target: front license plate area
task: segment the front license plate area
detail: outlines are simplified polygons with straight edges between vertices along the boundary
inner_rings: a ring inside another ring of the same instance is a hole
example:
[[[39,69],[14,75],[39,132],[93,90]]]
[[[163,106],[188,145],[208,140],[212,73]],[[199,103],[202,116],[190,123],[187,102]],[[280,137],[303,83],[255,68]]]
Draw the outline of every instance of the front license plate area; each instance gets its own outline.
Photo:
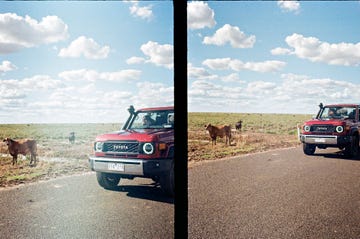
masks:
[[[326,142],[325,138],[315,138],[315,142],[320,143],[325,143]]]
[[[123,172],[124,170],[124,164],[120,163],[108,163],[108,170],[115,171],[119,171]]]

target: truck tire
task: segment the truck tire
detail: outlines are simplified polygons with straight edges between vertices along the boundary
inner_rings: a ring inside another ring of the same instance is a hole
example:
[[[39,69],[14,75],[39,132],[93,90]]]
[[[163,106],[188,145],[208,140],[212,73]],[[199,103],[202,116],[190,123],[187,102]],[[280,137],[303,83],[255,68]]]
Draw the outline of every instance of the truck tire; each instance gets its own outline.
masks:
[[[112,190],[116,189],[116,188],[120,181],[120,175],[107,173],[96,172],[97,180],[100,186],[106,189]]]
[[[313,155],[315,153],[316,147],[315,145],[308,144],[304,143],[303,146],[303,152],[307,155]]]
[[[345,147],[345,155],[347,158],[351,158],[356,157],[359,153],[359,136],[357,135],[353,135],[352,138],[351,143]]]
[[[160,181],[160,185],[163,191],[169,196],[174,197],[175,190],[174,173],[174,163],[172,163],[171,166],[170,170],[163,175],[161,176]]]

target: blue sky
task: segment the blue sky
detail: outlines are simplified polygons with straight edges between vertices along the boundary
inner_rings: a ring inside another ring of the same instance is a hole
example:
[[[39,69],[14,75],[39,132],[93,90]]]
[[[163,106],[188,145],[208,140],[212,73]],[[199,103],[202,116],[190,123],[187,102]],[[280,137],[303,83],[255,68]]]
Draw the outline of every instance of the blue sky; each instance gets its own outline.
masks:
[[[174,98],[173,67],[173,2],[141,2],[95,1],[91,2],[75,1],[36,1],[32,2],[20,1],[11,2],[0,1],[0,123],[50,123],[123,122],[128,115],[126,110],[131,104],[137,108],[155,106],[173,105]]]
[[[91,1],[0,1],[0,123],[39,123],[122,122],[127,116],[126,108],[131,104],[137,107],[173,105],[173,1]],[[193,112],[287,113],[314,114],[319,103],[360,102],[360,1],[354,1],[195,1],[188,1],[188,111]]]
[[[241,112],[314,114],[318,109],[317,105],[321,102],[325,103],[360,102],[360,1],[352,1],[231,1],[227,2],[210,1],[208,2],[190,2],[188,10],[188,43],[189,47],[188,62],[189,79],[188,83],[189,111],[202,112]],[[194,25],[190,24],[194,18]]]

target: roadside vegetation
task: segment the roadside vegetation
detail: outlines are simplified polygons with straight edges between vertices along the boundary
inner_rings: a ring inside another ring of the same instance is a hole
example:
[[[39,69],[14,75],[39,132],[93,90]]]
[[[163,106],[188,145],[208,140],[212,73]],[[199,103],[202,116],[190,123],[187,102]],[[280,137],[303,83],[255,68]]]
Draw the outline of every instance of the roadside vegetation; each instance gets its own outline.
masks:
[[[31,181],[36,181],[42,179],[48,179],[64,175],[85,172],[89,172],[88,161],[88,156],[92,154],[93,146],[93,141],[98,134],[120,130],[121,124],[4,124],[0,126],[0,187],[4,187]],[[37,158],[38,162],[36,167],[29,166],[29,156],[26,157],[21,155],[18,156],[18,164],[13,166],[12,163],[12,158],[8,152],[6,144],[2,142],[6,136],[15,140],[25,138],[31,138],[37,140]],[[70,132],[75,132],[76,139],[74,144],[69,143],[68,137]]]
[[[309,119],[312,115],[282,114],[258,114],[224,113],[189,113],[188,120],[188,161],[190,166],[194,163],[201,162],[205,160],[213,160],[226,157],[265,151],[273,149],[298,146],[300,144],[297,135],[297,126]],[[230,124],[232,129],[232,139],[231,146],[225,146],[225,139],[218,138],[216,145],[212,146],[209,134],[204,127],[209,123],[215,125]],[[242,127],[241,131],[235,131],[235,123],[242,119]]]
[[[0,124],[0,188],[33,181],[44,180],[64,175],[89,172],[88,161],[88,156],[93,153],[93,142],[97,134],[120,130],[121,124],[112,124]],[[269,150],[277,148],[290,147],[299,145],[296,126],[311,117],[310,115],[263,114],[217,113],[188,113],[188,159],[189,165],[206,160],[214,160],[226,157]],[[15,139],[31,138],[37,140],[38,152],[38,163],[36,167],[29,166],[29,157],[19,156],[17,165],[12,166],[12,158],[8,153],[7,146],[1,141],[7,137]],[[214,124],[230,124],[235,131],[235,122],[243,120],[242,131],[234,132],[231,146],[225,146],[225,139],[217,139],[217,145],[212,146],[209,135],[204,126],[209,123]],[[68,137],[70,132],[75,132],[76,139],[74,144],[69,144]]]

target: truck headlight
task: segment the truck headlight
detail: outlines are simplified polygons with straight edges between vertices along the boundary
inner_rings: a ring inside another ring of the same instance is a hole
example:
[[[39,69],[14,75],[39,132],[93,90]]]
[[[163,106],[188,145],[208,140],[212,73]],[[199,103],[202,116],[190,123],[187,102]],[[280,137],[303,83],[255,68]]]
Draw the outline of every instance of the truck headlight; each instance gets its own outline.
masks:
[[[95,151],[98,152],[102,152],[103,148],[104,142],[96,142],[94,146]]]
[[[305,125],[304,128],[305,133],[306,132],[310,132],[311,128],[309,125]]]
[[[150,154],[154,153],[154,145],[151,143],[144,143],[143,146],[143,152],[146,154]]]
[[[336,129],[337,134],[338,133],[342,133],[344,131],[344,127],[342,126],[337,126]]]

